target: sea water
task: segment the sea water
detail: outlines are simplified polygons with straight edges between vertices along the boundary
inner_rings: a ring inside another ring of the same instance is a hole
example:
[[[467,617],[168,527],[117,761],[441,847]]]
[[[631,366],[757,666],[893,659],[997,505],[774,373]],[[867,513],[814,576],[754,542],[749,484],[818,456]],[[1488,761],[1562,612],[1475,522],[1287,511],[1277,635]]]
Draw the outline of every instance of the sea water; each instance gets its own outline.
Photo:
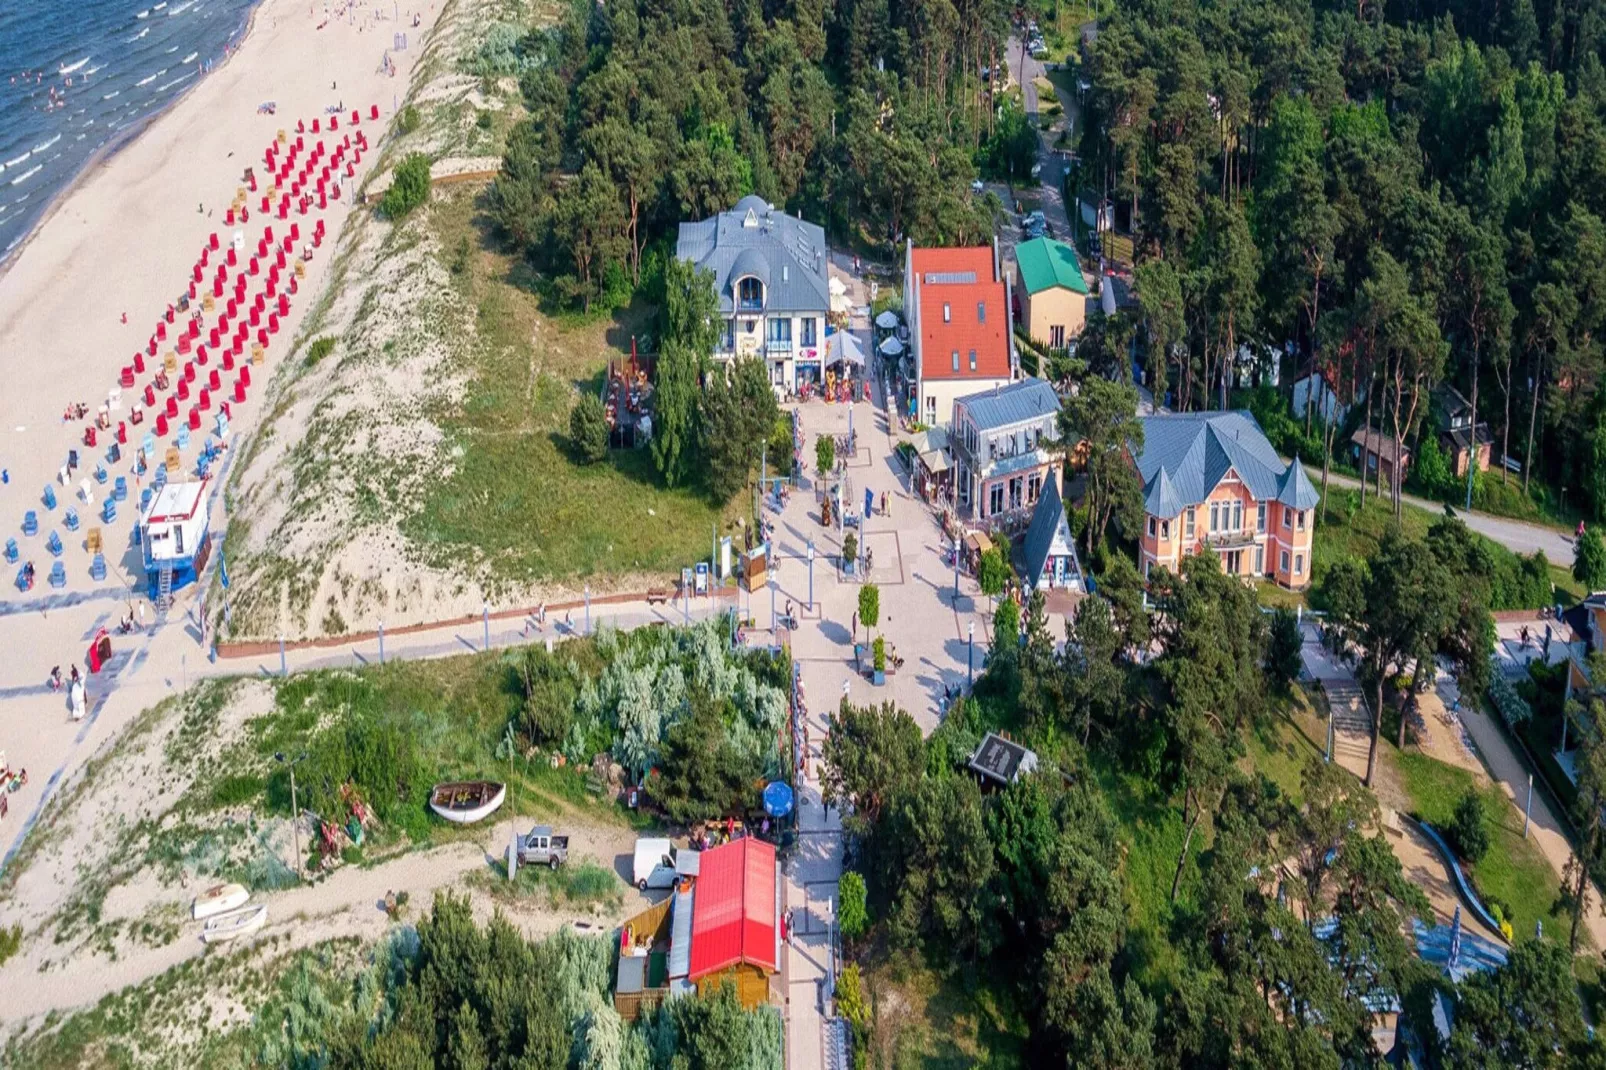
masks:
[[[206,66],[219,64],[242,35],[254,0],[202,0],[154,5],[147,0],[103,0],[66,9],[45,0],[18,0],[0,4],[0,264],[14,254],[55,198],[97,152],[119,146],[203,76]],[[238,101],[236,106],[254,111],[257,101]]]

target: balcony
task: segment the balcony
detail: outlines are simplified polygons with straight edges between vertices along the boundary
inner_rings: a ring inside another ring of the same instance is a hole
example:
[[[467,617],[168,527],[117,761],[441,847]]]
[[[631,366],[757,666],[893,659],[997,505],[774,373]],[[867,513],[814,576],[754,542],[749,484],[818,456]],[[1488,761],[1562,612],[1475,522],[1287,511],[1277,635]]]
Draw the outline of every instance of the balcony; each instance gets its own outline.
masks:
[[[1220,550],[1241,549],[1255,545],[1262,535],[1251,529],[1245,529],[1238,531],[1219,531],[1207,533],[1202,543],[1210,549]]]

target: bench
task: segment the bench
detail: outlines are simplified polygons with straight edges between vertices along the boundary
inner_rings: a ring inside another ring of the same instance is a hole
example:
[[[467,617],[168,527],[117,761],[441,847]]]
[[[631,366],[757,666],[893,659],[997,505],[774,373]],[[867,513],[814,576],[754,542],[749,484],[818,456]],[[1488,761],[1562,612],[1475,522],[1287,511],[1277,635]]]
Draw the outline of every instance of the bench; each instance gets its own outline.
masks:
[[[667,603],[670,598],[670,594],[668,590],[660,587],[649,588],[646,594],[646,602],[650,605],[654,605]]]

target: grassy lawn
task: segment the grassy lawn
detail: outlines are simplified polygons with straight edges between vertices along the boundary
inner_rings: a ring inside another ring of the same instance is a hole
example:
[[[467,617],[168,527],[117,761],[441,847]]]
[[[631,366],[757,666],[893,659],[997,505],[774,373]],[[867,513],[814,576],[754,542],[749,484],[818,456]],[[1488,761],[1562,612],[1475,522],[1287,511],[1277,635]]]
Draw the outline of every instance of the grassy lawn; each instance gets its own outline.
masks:
[[[1013,1068],[1024,1066],[1022,1051],[1028,1027],[1008,997],[1008,981],[975,976],[959,970],[944,973],[925,965],[918,955],[897,952],[866,967],[865,982],[872,1015],[872,1065],[902,1070],[960,1070],[964,1068]]]
[[[605,463],[588,466],[575,464],[566,448],[569,412],[579,391],[598,390],[607,360],[628,358],[631,338],[651,328],[651,310],[636,304],[603,322],[570,322],[546,315],[521,260],[507,255],[485,231],[477,191],[464,187],[433,203],[428,223],[452,267],[452,284],[475,313],[472,337],[463,339],[464,396],[430,414],[445,434],[455,460],[439,479],[431,480],[402,529],[434,566],[447,568],[466,559],[480,561],[493,576],[516,584],[637,573],[670,573],[706,554],[713,529],[728,530],[746,497],[722,512],[695,489],[667,490],[659,482],[647,450],[615,451]]]
[[[1334,487],[1327,492],[1325,515],[1318,508],[1318,524],[1315,531],[1312,570],[1313,588],[1319,588],[1328,571],[1339,560],[1367,561],[1375,554],[1383,535],[1395,525],[1392,505],[1369,495],[1363,508],[1360,504],[1360,490]],[[1536,588],[1526,600],[1530,605],[1495,605],[1497,609],[1536,608],[1549,603],[1553,596],[1547,583],[1523,584],[1523,571],[1532,567],[1530,561],[1499,544],[1474,534],[1486,545],[1503,586],[1513,590],[1519,587],[1544,587],[1542,599]],[[1407,504],[1401,510],[1400,529],[1410,538],[1422,538],[1441,516]],[[1546,574],[1548,581],[1559,583],[1558,572],[1566,572],[1552,564]]]
[[[1534,843],[1522,839],[1522,818],[1499,788],[1487,784],[1481,790],[1494,817],[1490,850],[1482,860],[1470,867],[1479,895],[1500,901],[1518,939],[1534,933],[1535,921],[1542,921],[1551,933],[1566,932],[1571,919],[1557,908],[1560,879]],[[1472,773],[1417,753],[1401,753],[1391,745],[1383,746],[1383,757],[1395,764],[1401,784],[1410,799],[1412,811],[1442,832],[1448,827],[1459,800],[1476,785]]]

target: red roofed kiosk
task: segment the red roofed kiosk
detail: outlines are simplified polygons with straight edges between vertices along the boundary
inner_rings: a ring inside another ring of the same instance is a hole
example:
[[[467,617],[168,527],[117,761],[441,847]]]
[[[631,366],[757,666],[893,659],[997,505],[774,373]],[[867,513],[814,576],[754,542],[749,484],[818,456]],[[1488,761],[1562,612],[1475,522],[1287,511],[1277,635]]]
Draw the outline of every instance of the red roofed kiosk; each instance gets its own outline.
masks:
[[[704,993],[712,992],[727,980],[732,982],[744,1008],[750,1009],[770,1002],[770,978],[779,971],[779,887],[774,846],[749,836],[702,852],[694,894],[690,964],[687,978]]]

